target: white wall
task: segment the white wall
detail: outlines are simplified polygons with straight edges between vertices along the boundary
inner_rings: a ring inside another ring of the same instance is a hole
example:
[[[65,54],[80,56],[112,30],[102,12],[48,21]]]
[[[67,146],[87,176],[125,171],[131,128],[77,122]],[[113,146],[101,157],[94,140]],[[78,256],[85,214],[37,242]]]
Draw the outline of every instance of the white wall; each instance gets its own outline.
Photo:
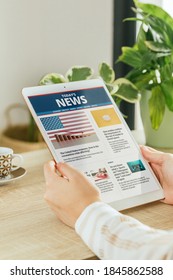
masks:
[[[4,114],[6,107],[15,102],[23,102],[21,95],[21,89],[26,86],[30,86],[37,85],[41,77],[48,72],[54,72],[65,73],[70,66],[75,65],[87,65],[92,67],[96,72],[99,61],[106,61],[112,64],[112,43],[113,21],[113,0],[30,0],[0,0],[0,130],[6,126]]]
[[[161,7],[167,11],[172,17],[173,15],[173,1],[167,0],[140,0],[140,2],[146,3],[153,4],[157,5]],[[140,117],[139,119],[139,110],[140,112],[139,104],[137,104],[135,110],[136,108],[135,114],[136,118],[135,119],[135,127],[138,131],[138,129],[141,130],[143,126],[142,127],[142,122]],[[138,22],[137,29],[137,33],[139,28],[139,24]],[[143,138],[143,135],[142,136]]]
[[[173,1],[167,0],[162,0],[162,6],[173,18]]]
[[[162,1],[164,0],[138,0],[141,2],[146,3],[153,4],[161,6],[162,5]]]

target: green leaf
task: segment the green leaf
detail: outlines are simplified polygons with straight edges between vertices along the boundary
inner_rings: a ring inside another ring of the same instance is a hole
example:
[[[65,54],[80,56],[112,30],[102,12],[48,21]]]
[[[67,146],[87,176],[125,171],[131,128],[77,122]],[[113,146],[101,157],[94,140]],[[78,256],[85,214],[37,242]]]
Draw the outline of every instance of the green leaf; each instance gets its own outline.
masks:
[[[130,21],[141,21],[142,23],[142,19],[134,17],[129,17],[131,18],[127,18],[123,19],[123,22]],[[135,10],[134,10],[135,12],[137,11]],[[132,9],[133,11],[133,6]]]
[[[129,47],[122,47],[122,54],[119,58],[118,61],[120,61],[125,63],[135,68],[138,68],[142,66],[142,62],[141,64],[142,59],[142,55],[134,46],[133,48]]]
[[[126,84],[130,85],[136,89],[137,89],[133,83],[127,79],[125,78],[119,78],[115,80],[113,84],[116,85],[121,86],[119,85]]]
[[[152,88],[152,94],[150,99],[149,100],[149,110],[151,122],[152,127],[154,130],[158,130],[163,119],[164,114],[165,110],[165,99],[160,86],[155,86],[157,87]]]
[[[138,89],[139,91],[143,91],[147,89],[151,89],[149,88],[153,86],[153,84],[157,83],[155,75],[155,71],[153,70],[147,70],[144,72],[143,73],[141,69],[132,69],[126,76],[126,78],[130,80]],[[151,82],[152,80],[152,84],[150,84]]]
[[[160,7],[152,4],[146,4],[142,3],[137,0],[134,0],[134,3],[136,7],[141,9],[141,10],[147,14],[154,16],[152,17],[157,17],[161,19],[171,27],[173,26],[173,18],[165,11]]]
[[[47,85],[51,84],[62,83],[66,82],[66,81],[63,75],[56,73],[50,73],[46,75],[40,80],[39,85]]]
[[[146,50],[146,51],[142,53],[141,68],[142,69],[153,69],[153,67],[156,67],[157,69],[157,56],[158,54],[148,50]]]
[[[146,45],[143,43],[146,41],[147,37],[147,32],[145,32],[143,28],[143,24],[142,23],[139,29],[139,31],[137,37],[137,41],[138,49],[141,51],[146,51],[147,49]]]
[[[111,94],[113,97],[115,96],[120,98],[131,103],[135,103],[135,102],[139,101],[140,97],[139,91],[138,90],[131,82],[126,79],[122,78],[115,80],[116,83],[119,87],[117,91],[115,93]]]
[[[153,16],[148,16],[144,18],[144,22],[148,25],[150,30],[153,35],[154,41],[159,42],[163,42],[167,44],[167,46],[170,46],[172,50],[173,46],[173,30],[172,26],[170,26],[161,19]]]
[[[143,21],[149,28],[153,34],[153,37],[157,32],[157,36],[155,36],[155,41],[160,41],[160,39],[173,49],[173,27],[172,29],[173,23],[173,18],[164,10],[160,7],[155,5],[149,4],[140,3],[139,1],[134,0],[135,5],[138,9],[137,10],[141,15],[143,19]],[[157,37],[160,36],[160,38]]]
[[[172,79],[173,67],[173,63],[166,63],[168,64],[164,64],[160,69],[161,79],[162,83],[164,83],[164,81]]]
[[[164,82],[162,82],[161,87],[162,90],[165,97],[166,104],[169,110],[172,111],[173,111],[173,78],[172,78],[168,80],[167,80]]]
[[[112,67],[106,63],[105,62],[101,62],[103,63],[99,64],[99,74],[101,77],[105,82],[106,83],[111,84],[115,79],[115,73]]]
[[[116,92],[117,92],[118,88],[118,85],[111,83],[113,84],[109,84],[105,83],[106,86],[109,92],[112,94]]]
[[[145,41],[145,45],[151,50],[155,52],[167,53],[169,55],[171,54],[171,50],[166,44],[158,42],[149,41]]]
[[[67,71],[66,76],[69,82],[74,81],[86,80],[92,78],[93,74],[93,70],[89,67],[85,66],[76,66],[72,67]]]

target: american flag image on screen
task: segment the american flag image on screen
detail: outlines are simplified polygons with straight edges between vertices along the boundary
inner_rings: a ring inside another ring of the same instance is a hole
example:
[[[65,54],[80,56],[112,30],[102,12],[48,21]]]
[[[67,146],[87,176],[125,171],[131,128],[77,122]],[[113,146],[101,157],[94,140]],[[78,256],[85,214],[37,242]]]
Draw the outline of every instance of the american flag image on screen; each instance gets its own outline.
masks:
[[[58,113],[57,115],[45,117],[40,118],[40,119],[45,130],[46,130],[49,137],[51,141],[58,141],[58,142],[75,139],[88,136],[94,133],[95,133],[93,128],[91,124],[84,111],[72,111],[74,112],[70,112]]]

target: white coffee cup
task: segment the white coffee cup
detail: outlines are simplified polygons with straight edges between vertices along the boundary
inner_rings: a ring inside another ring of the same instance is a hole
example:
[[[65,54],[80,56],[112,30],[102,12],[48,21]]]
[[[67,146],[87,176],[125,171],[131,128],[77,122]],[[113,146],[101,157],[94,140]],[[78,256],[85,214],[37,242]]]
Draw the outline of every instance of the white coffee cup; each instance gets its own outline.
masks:
[[[0,179],[5,178],[11,174],[11,172],[20,168],[22,164],[23,160],[23,159],[22,155],[18,154],[14,154],[12,149],[7,147],[0,147]],[[14,161],[13,162],[14,158],[16,163],[17,160],[17,164],[13,165]]]

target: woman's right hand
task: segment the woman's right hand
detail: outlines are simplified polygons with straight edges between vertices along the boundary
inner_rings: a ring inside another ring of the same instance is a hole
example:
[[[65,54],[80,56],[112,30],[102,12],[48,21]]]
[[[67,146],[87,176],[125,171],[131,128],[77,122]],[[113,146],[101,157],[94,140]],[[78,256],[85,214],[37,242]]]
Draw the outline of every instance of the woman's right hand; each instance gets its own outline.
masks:
[[[163,188],[165,197],[165,199],[161,201],[168,204],[173,204],[173,154],[160,152],[150,147],[142,146],[141,147],[141,151],[143,156],[150,164],[155,174]]]

